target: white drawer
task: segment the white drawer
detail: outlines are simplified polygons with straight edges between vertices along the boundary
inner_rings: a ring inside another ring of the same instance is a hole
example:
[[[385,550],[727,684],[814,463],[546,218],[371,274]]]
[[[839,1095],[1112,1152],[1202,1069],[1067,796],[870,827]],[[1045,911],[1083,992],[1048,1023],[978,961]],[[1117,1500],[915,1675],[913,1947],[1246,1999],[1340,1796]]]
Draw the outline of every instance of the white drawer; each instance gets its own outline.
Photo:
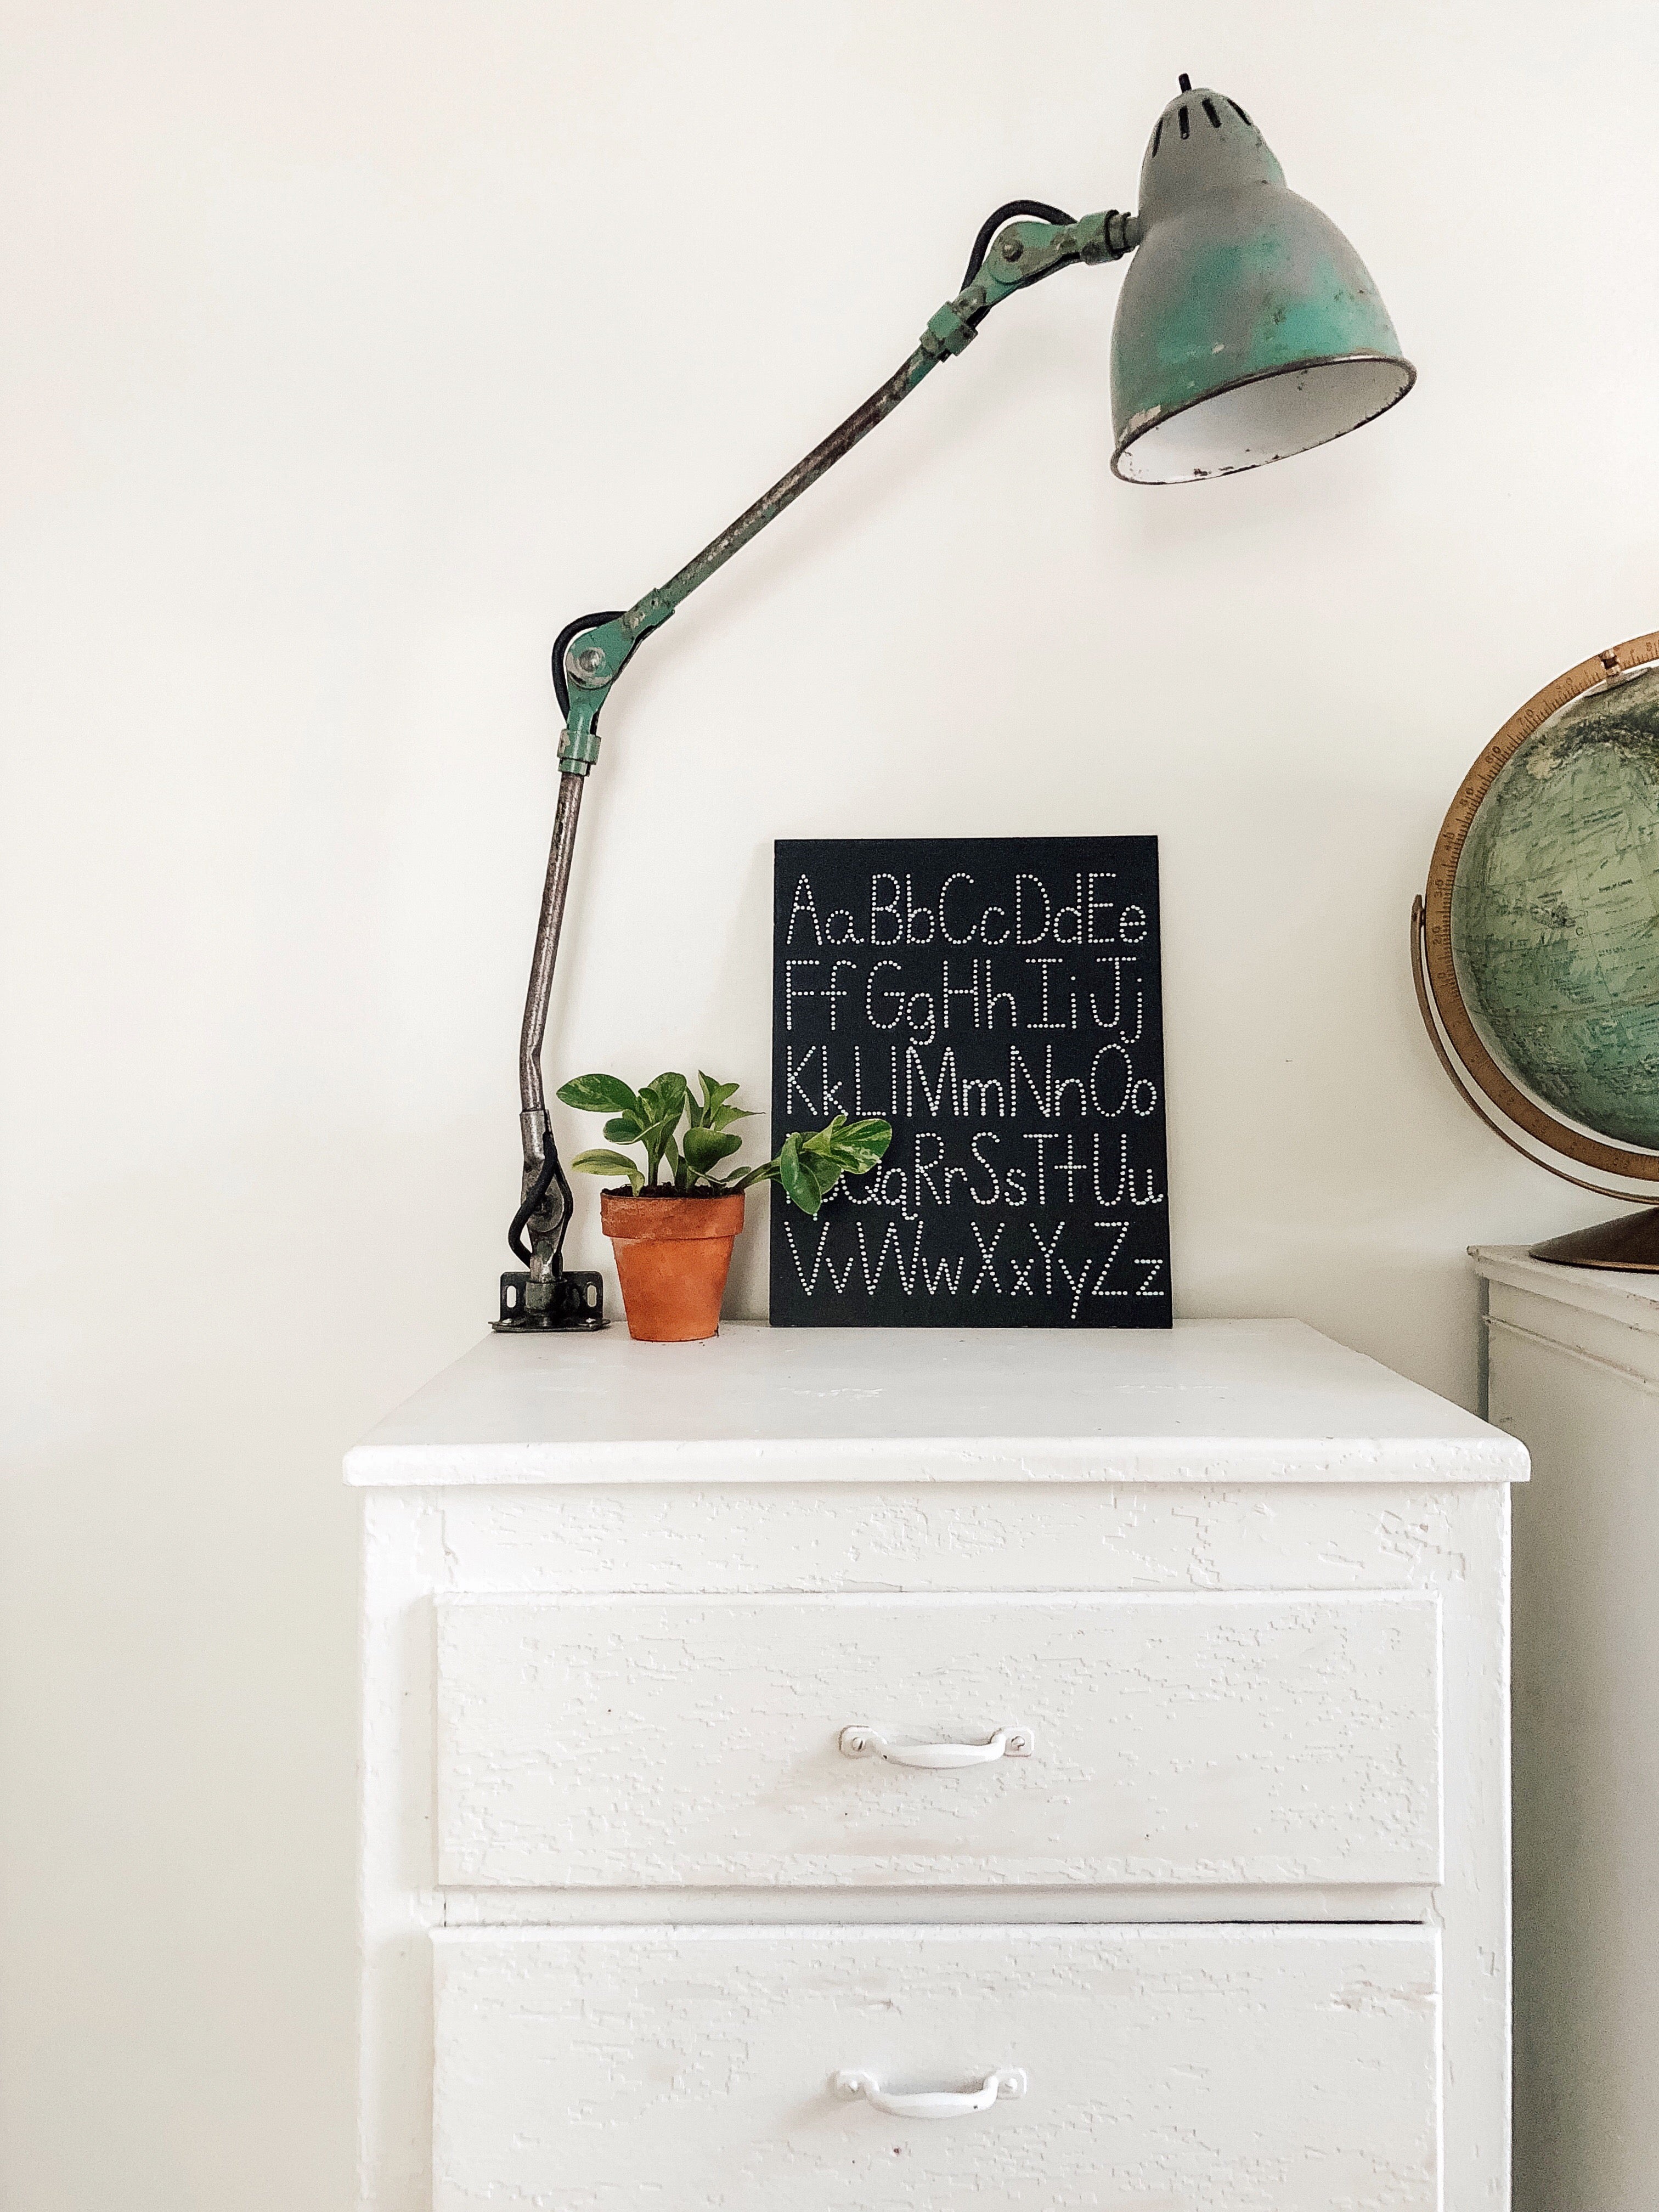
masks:
[[[679,2212],[916,2212],[970,2203],[980,2212],[1434,2212],[1438,2204],[1438,1938],[1420,1929],[1164,1928],[493,1929],[437,1933],[434,2212],[493,2204],[629,2208],[659,2203]],[[1025,2094],[948,2120],[896,2117],[836,2094],[833,2076],[863,2073],[882,2092],[963,2091],[1004,2068],[1024,2071]]]
[[[1440,1877],[1438,1624],[1433,1596],[1182,1594],[1154,1595],[456,1599],[438,1604],[437,1756],[438,1880],[456,1886],[1407,1884]],[[842,1753],[848,1726],[878,1731],[893,1748],[1029,1730],[1030,1754],[943,1772]]]

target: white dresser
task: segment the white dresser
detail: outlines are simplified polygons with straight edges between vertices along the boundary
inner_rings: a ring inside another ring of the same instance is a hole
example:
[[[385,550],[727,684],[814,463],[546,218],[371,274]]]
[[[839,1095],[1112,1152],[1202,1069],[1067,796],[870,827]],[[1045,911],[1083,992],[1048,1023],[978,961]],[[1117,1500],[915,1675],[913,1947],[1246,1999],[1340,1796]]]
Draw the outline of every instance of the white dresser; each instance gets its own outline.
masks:
[[[1516,2203],[1521,2212],[1656,2212],[1659,2190],[1659,1279],[1534,1261],[1522,1249],[1482,1248],[1474,1256],[1488,1285],[1490,1417],[1527,1443],[1535,1473],[1516,1519]]]
[[[775,1331],[732,1324],[706,1345],[636,1346],[625,1336],[488,1340],[384,1424],[347,1461],[364,1503],[362,2196],[376,2212],[1499,2212],[1509,2204],[1508,1486],[1528,1466],[1512,1439],[1294,1322],[1188,1322],[1166,1334]]]

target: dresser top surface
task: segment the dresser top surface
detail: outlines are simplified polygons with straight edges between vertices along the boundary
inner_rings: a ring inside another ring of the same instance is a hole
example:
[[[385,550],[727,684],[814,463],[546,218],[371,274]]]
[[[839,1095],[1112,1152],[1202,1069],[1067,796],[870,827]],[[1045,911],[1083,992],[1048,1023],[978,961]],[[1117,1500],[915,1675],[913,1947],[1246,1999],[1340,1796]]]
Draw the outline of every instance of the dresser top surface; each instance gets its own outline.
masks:
[[[1659,1334],[1659,1275],[1647,1273],[1583,1267],[1537,1260],[1522,1246],[1480,1246],[1468,1248],[1478,1273],[1489,1281],[1504,1284],[1569,1307],[1622,1322],[1626,1326]]]
[[[678,1346],[634,1343],[620,1326],[596,1335],[488,1337],[383,1421],[346,1459],[347,1479],[362,1486],[704,1481],[1058,1480],[1502,1482],[1525,1478],[1526,1454],[1516,1443],[1464,1411],[1295,1321],[1190,1321],[1165,1332],[781,1330],[727,1322],[716,1340]]]

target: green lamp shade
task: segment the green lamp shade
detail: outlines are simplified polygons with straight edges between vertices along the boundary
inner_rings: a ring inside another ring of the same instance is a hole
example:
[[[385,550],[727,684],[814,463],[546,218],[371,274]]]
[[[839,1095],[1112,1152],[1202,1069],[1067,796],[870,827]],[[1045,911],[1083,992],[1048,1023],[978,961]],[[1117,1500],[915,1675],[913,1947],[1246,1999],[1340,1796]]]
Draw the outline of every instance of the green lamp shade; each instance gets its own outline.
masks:
[[[1310,449],[1374,419],[1406,395],[1416,378],[1368,271],[1345,237],[1318,210],[1285,187],[1279,163],[1245,112],[1223,95],[1202,88],[1182,92],[1164,111],[1150,143],[1140,177],[1141,243],[1126,270],[1112,336],[1113,471],[1131,483],[1176,483],[1230,474]]]

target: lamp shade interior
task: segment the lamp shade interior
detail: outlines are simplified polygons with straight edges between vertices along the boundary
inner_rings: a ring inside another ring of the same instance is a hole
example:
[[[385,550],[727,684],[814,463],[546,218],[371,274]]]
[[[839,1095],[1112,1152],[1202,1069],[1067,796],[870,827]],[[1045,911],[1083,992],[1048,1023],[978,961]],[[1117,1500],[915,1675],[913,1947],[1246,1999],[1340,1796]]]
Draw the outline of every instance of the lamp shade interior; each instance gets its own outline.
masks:
[[[1114,462],[1120,477],[1149,484],[1188,482],[1247,470],[1310,449],[1363,425],[1391,407],[1410,390],[1415,373],[1403,360],[1371,356],[1306,362],[1253,375],[1158,417],[1127,441]]]

